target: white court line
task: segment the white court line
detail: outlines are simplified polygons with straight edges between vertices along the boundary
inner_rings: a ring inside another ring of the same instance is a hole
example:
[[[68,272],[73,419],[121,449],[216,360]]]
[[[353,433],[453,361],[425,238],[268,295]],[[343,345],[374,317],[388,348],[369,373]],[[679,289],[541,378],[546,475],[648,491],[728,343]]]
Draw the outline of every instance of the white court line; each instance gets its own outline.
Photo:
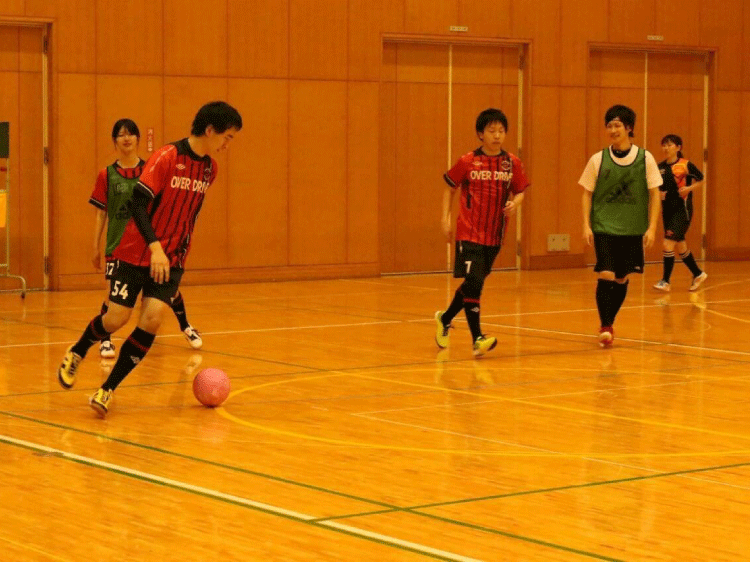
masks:
[[[564,455],[565,453],[539,447],[509,442],[487,438],[424,426],[353,413],[352,415],[378,422],[391,424],[418,429],[424,431],[429,431],[451,435],[458,437],[489,442],[497,444],[521,448],[553,455]],[[612,461],[595,457],[581,456],[578,459],[625,468],[640,470],[656,474],[664,473],[664,471]],[[675,476],[707,483],[745,490],[750,490],[750,487],[742,486],[709,479],[705,479],[689,475],[673,475]],[[481,455],[481,451],[476,453]]]
[[[393,546],[405,548],[419,553],[432,555],[460,562],[479,562],[475,559],[466,557],[420,544],[330,521],[315,521],[316,517],[264,503],[171,479],[87,457],[61,450],[3,435],[0,435],[0,442],[67,459],[82,464],[111,471],[122,475],[204,496],[234,504],[245,506],[260,511],[292,519],[315,526],[320,526],[338,530],[360,537],[372,539]]]

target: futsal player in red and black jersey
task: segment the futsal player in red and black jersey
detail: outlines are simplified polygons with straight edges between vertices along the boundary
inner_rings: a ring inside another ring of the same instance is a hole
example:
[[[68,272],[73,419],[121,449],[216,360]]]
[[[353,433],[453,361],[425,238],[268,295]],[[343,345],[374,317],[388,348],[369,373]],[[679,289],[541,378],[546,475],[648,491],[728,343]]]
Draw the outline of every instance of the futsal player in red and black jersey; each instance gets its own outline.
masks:
[[[155,152],[147,162],[129,204],[132,216],[113,255],[119,263],[110,280],[110,306],[105,315],[100,314],[91,321],[79,340],[66,353],[58,372],[58,380],[65,389],[73,386],[77,368],[92,345],[126,324],[139,294],[143,293],[141,309],[137,326],[123,344],[118,358],[108,378],[90,399],[90,406],[102,417],[107,414],[113,391],[148,353],[172,297],[177,293],[191,243],[192,231],[207,192],[217,175],[217,165],[211,155],[225,149],[242,126],[242,118],[235,108],[224,102],[212,102],[203,106],[196,114],[189,137],[163,147]]]
[[[692,192],[703,184],[703,174],[693,163],[683,157],[682,150],[682,140],[678,135],[670,134],[664,137],[661,142],[666,159],[658,164],[664,183],[660,188],[662,201],[662,215],[665,234],[663,244],[663,278],[654,285],[655,289],[667,292],[671,289],[670,280],[675,260],[675,246],[683,262],[692,274],[692,281],[688,291],[696,291],[708,276],[697,264],[685,241],[685,237],[693,215]]]
[[[452,230],[451,211],[453,197],[460,187],[461,195],[460,214],[456,223],[454,277],[464,279],[447,310],[436,312],[436,343],[441,349],[448,346],[451,321],[463,308],[471,333],[474,355],[481,356],[496,346],[497,338],[483,335],[480,325],[480,299],[484,283],[500,250],[508,220],[522,202],[525,190],[529,185],[522,163],[516,156],[505,151],[502,147],[508,128],[507,118],[501,110],[490,108],[480,113],[475,124],[477,134],[483,146],[462,156],[444,176],[446,186],[443,199],[442,228],[449,239]]]

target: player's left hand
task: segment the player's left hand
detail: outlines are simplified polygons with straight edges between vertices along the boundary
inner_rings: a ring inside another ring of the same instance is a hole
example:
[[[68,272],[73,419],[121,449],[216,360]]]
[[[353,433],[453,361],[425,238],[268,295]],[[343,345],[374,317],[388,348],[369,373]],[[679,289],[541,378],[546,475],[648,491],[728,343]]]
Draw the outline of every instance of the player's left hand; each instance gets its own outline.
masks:
[[[150,245],[151,250],[150,271],[151,277],[158,283],[164,283],[169,281],[170,267],[170,263],[159,242],[155,242]]]
[[[511,216],[515,213],[517,206],[517,204],[512,200],[508,200],[510,201],[507,201],[505,206],[503,210],[503,213],[507,216]]]

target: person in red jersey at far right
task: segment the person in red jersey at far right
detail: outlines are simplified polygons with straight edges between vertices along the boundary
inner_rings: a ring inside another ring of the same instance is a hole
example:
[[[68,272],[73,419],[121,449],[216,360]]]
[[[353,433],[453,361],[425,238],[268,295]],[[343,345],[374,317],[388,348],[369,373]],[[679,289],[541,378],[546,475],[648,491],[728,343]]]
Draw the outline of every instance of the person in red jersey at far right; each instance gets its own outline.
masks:
[[[121,346],[119,356],[108,378],[90,399],[90,406],[102,417],[107,415],[114,390],[143,359],[151,347],[163,317],[178,289],[191,243],[192,232],[206,195],[217,175],[217,164],[212,155],[227,148],[234,135],[242,128],[242,119],[237,110],[225,102],[218,101],[203,105],[195,116],[189,136],[159,149],[147,161],[129,203],[131,218],[113,255],[118,264],[110,279],[109,309],[91,320],[78,341],[67,350],[58,371],[58,381],[67,390],[75,384],[77,368],[91,347],[126,324],[129,319],[139,294],[143,293],[141,308],[137,326]]]
[[[480,325],[480,299],[484,283],[500,250],[509,217],[513,215],[523,200],[525,191],[529,184],[520,158],[502,149],[508,129],[508,120],[500,109],[489,108],[481,112],[477,118],[475,128],[482,146],[462,156],[444,176],[447,185],[444,192],[442,211],[442,229],[450,240],[452,226],[451,211],[453,197],[460,187],[461,204],[456,226],[455,243],[454,277],[464,278],[447,310],[435,312],[436,333],[435,340],[440,349],[449,346],[449,331],[453,319],[463,308],[471,334],[474,356],[481,356],[496,347],[497,339],[483,335]]]

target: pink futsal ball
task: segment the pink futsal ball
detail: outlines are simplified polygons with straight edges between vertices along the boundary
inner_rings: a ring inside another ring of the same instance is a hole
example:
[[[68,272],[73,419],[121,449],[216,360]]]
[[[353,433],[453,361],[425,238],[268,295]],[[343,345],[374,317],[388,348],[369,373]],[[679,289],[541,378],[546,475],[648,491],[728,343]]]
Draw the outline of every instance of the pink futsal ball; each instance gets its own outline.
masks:
[[[228,377],[222,370],[215,368],[207,368],[200,371],[195,377],[193,381],[193,391],[196,398],[201,404],[210,407],[215,407],[221,405],[227,398],[230,392],[230,381]]]

